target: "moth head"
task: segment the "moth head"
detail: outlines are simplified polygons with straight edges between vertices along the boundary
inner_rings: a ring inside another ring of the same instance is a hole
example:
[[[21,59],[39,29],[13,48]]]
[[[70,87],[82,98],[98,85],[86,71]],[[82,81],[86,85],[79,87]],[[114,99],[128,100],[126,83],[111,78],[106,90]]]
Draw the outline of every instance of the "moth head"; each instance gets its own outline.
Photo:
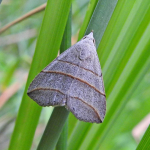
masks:
[[[83,41],[84,39],[86,43],[86,41],[91,43],[92,45],[93,43],[96,48],[95,41],[95,40],[93,36],[93,31],[91,32],[87,35],[82,38]]]

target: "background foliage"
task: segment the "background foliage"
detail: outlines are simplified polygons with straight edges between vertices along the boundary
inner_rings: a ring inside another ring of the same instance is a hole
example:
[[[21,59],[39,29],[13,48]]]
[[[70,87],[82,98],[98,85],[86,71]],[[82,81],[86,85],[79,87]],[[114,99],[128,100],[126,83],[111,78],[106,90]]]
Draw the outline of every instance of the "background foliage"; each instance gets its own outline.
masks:
[[[150,68],[149,70],[150,62],[150,36],[150,23],[148,18],[150,17],[150,4],[149,0],[134,0],[118,1],[115,9],[108,24],[105,23],[105,19],[110,17],[103,15],[108,13],[108,9],[103,9],[110,3],[107,1],[95,1],[88,7],[89,0],[83,1],[75,0],[72,4],[72,43],[76,43],[80,27],[79,40],[84,34],[84,32],[88,33],[93,28],[97,31],[101,31],[104,25],[104,32],[94,33],[96,39],[98,50],[97,50],[101,64],[107,98],[107,113],[103,124],[98,125],[77,121],[75,117],[70,113],[68,127],[68,149],[123,149],[135,149],[137,146],[140,138],[134,140],[132,133],[133,128],[149,113],[150,100]],[[44,14],[44,11],[30,17],[9,29],[1,35],[0,40],[0,124],[0,149],[7,149],[13,131],[14,125],[18,112],[24,90],[27,77],[30,67],[40,29]],[[4,2],[3,0],[0,6],[0,25],[1,27],[17,18],[45,2],[44,0],[34,2],[30,0],[26,1],[14,1],[10,0]],[[36,149],[53,108],[43,108],[35,134],[32,144],[31,149]],[[50,61],[56,56],[57,52],[54,52],[54,56],[49,56]],[[27,109],[29,114],[31,110],[28,107],[23,109]],[[89,13],[95,10],[92,17]],[[31,120],[26,120],[29,125]],[[60,32],[64,33],[63,28]],[[47,37],[46,32],[43,36]],[[35,76],[38,72],[34,72]],[[102,20],[104,22],[98,22]],[[86,15],[84,20],[85,13]]]

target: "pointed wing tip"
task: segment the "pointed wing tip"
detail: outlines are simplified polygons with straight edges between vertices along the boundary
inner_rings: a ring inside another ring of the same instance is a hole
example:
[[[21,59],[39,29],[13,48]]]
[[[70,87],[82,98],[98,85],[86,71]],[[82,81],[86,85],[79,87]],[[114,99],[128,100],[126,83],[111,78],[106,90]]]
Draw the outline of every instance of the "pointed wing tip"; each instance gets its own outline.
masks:
[[[27,96],[28,94],[28,97],[31,92],[30,85],[27,90]]]
[[[88,35],[88,36],[93,38],[93,29]]]
[[[31,98],[31,94],[32,92],[28,90],[27,92],[28,98],[29,96],[32,100],[34,98]]]
[[[99,114],[95,119],[91,118],[83,118],[77,115],[77,113],[73,113],[75,112],[70,109],[68,107],[67,110],[68,110],[80,121],[86,122],[89,123],[94,123],[99,124],[103,122],[104,118],[102,120],[99,116]],[[64,106],[67,107],[67,106],[68,105]]]

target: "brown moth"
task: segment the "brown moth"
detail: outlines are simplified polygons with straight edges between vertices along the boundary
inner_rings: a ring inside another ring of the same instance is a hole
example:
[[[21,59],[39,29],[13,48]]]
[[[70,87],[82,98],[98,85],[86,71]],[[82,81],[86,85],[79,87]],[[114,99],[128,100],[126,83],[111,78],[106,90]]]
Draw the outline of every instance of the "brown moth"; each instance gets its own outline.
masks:
[[[27,94],[32,99],[41,106],[64,106],[75,115],[75,117],[82,121],[99,123],[103,122],[105,114],[106,108],[106,99],[103,81],[101,69],[99,60],[97,54],[95,44],[95,40],[93,36],[93,31],[88,35],[84,36],[81,40],[71,47],[64,52],[53,61],[44,69],[37,75],[30,85]]]

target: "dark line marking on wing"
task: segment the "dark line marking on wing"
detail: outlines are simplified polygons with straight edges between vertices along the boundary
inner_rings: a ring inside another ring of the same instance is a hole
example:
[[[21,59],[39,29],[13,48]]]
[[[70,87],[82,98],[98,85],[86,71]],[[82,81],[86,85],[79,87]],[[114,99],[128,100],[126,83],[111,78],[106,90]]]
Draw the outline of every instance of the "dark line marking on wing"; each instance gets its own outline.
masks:
[[[66,95],[64,93],[56,89],[48,88],[36,88],[32,90],[27,92],[27,94],[37,90],[50,90],[58,92],[64,95]]]
[[[77,97],[73,97],[71,96],[69,97],[77,99],[81,101],[87,105],[94,110],[94,111],[97,115],[100,120],[101,121],[102,121],[100,116],[95,108],[90,105],[83,100]]]
[[[80,66],[80,68],[90,72],[99,77],[103,76],[102,75],[102,72],[100,76],[96,73],[91,70],[85,68]],[[66,63],[79,67],[79,66],[70,62],[61,60],[58,60],[58,61]]]
[[[55,71],[50,71],[44,70],[41,72],[49,73],[53,73],[65,75],[72,78],[77,80],[88,85],[96,91],[106,97],[106,95],[105,94],[101,92],[96,88],[92,85],[85,81],[79,78],[72,76],[72,75],[61,72]]]

